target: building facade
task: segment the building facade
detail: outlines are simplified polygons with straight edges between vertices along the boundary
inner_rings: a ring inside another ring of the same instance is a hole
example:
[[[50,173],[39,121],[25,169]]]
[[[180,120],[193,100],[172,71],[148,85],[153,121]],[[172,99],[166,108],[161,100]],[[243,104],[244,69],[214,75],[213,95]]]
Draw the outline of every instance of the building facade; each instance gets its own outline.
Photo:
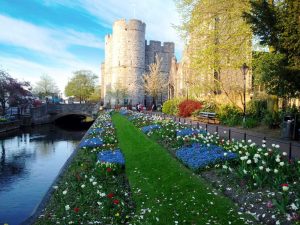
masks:
[[[102,95],[104,106],[127,105],[135,105],[139,103],[143,104],[147,106],[151,105],[151,98],[147,96],[144,90],[142,77],[148,70],[150,64],[155,63],[155,56],[157,55],[162,58],[161,74],[169,78],[172,60],[174,57],[175,44],[171,42],[164,42],[162,45],[160,41],[150,41],[148,44],[145,38],[146,24],[139,20],[134,19],[127,21],[123,19],[115,22],[113,26],[113,32],[105,37],[105,59],[101,66],[101,77]],[[161,98],[157,101],[165,101],[168,97],[168,92],[167,89],[162,91]]]

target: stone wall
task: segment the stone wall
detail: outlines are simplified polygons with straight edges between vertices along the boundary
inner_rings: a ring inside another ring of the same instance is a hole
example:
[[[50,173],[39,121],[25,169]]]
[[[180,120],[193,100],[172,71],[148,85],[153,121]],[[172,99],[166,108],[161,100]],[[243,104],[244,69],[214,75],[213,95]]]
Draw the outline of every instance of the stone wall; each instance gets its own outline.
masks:
[[[114,106],[118,100],[120,104],[124,104],[121,99],[117,99],[116,94],[112,95],[111,93],[116,93],[117,90],[122,89],[127,90],[127,102],[133,105],[145,102],[145,94],[142,83],[142,76],[148,69],[150,64],[154,63],[156,53],[162,58],[162,65],[161,72],[168,78],[171,66],[171,61],[174,56],[174,43],[168,42],[162,44],[158,41],[150,41],[148,46],[145,38],[146,24],[138,20],[129,20],[128,22],[124,19],[115,21],[113,27],[113,31],[111,35],[107,35],[105,39],[105,61],[102,65],[102,69],[103,73],[101,82],[104,105],[109,105]],[[167,90],[164,96],[165,100],[167,97]],[[124,96],[120,96],[120,98],[124,98]]]

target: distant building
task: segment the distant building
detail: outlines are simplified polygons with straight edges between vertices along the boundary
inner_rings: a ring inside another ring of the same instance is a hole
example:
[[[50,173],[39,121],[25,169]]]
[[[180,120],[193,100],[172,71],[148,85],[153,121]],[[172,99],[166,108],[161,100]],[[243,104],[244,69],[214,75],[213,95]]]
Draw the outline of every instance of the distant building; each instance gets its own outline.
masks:
[[[152,41],[148,44],[145,38],[146,24],[139,20],[129,20],[127,23],[125,19],[115,21],[113,26],[113,30],[112,34],[105,37],[105,60],[101,66],[101,76],[102,95],[104,106],[109,105],[113,106],[117,104],[124,105],[136,105],[138,102],[147,106],[151,105],[152,100],[148,95],[147,97],[142,84],[142,77],[145,72],[147,72],[150,64],[155,62],[155,56],[158,55],[162,58],[162,63],[161,72],[168,80],[169,78],[172,61],[174,58],[174,50],[175,46],[173,42],[165,42],[162,44],[158,41]],[[163,102],[168,99],[168,89],[163,90],[158,102]]]

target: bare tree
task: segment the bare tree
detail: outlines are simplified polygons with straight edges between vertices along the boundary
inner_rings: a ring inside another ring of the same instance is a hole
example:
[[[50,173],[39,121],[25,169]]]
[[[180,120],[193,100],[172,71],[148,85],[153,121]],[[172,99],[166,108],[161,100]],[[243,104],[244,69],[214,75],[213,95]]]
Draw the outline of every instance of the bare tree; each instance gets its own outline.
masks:
[[[34,87],[33,92],[35,94],[39,96],[40,97],[44,97],[50,95],[57,94],[59,93],[59,89],[56,84],[54,80],[48,75],[47,74],[43,74],[40,78],[40,79],[36,84]]]
[[[165,76],[161,73],[161,66],[162,60],[157,54],[155,57],[155,63],[150,64],[149,67],[149,72],[145,73],[143,76],[143,82],[142,82],[144,89],[147,94],[153,98],[153,103],[156,104],[157,99],[160,94],[164,93],[168,85],[168,81]]]

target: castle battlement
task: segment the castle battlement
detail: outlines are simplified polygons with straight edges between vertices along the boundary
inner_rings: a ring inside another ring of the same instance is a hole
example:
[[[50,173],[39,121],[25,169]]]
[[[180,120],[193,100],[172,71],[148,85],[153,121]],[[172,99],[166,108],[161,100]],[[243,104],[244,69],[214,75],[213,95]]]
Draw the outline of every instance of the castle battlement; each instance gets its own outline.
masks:
[[[163,42],[151,40],[150,41],[148,46],[145,38],[146,24],[139,20],[133,19],[126,21],[125,19],[121,19],[114,22],[112,34],[106,35],[105,40],[105,63],[102,67],[102,86],[104,99],[104,103],[109,103],[116,104],[116,100],[107,93],[114,91],[120,84],[127,88],[130,87],[128,103],[134,105],[139,102],[144,103],[145,92],[140,83],[143,75],[148,69],[150,64],[155,62],[155,56],[158,54],[162,59],[162,63],[161,72],[165,74],[169,73],[171,66],[171,60],[174,55],[174,43],[170,42]]]
[[[145,32],[146,26],[146,24],[139,20],[135,19],[133,19],[126,21],[126,19],[121,19],[116,21],[115,21],[113,25],[113,30],[125,30],[123,31],[132,30],[137,30],[141,32]]]
[[[174,53],[175,49],[175,44],[172,42],[163,42],[163,43],[159,41],[151,40],[150,39],[149,45],[146,40],[145,43],[147,52],[148,51],[156,51],[170,53]]]

